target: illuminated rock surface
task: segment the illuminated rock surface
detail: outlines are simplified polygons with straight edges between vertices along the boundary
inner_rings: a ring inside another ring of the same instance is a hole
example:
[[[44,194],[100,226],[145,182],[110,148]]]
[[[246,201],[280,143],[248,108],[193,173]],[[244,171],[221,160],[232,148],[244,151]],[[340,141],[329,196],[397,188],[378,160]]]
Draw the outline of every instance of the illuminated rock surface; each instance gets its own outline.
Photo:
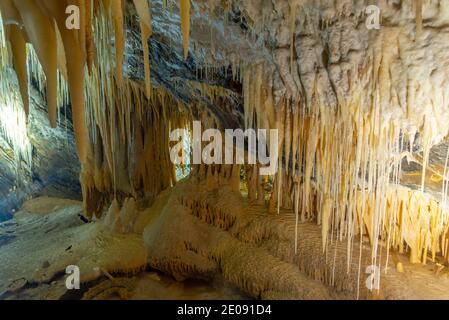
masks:
[[[2,235],[0,260],[22,259],[17,269],[3,265],[0,292],[29,283],[47,284],[69,264],[80,265],[83,282],[90,283],[101,277],[94,269],[112,277],[117,273],[137,274],[149,266],[177,279],[219,280],[253,298],[331,299],[356,298],[410,299],[447,298],[447,270],[449,254],[448,161],[449,107],[449,0],[379,1],[381,29],[368,29],[365,1],[259,0],[239,1],[203,0],[99,1],[79,0],[82,28],[72,30],[65,28],[65,7],[72,1],[30,0],[29,6],[18,0],[4,0],[0,4],[3,22],[0,34],[0,220],[10,219],[26,199],[44,196],[82,200],[82,207],[51,198],[44,201],[60,207],[44,217],[21,213],[8,222],[12,229]],[[263,178],[257,165],[192,165],[189,177],[178,183],[180,167],[170,161],[169,134],[175,127],[192,131],[192,120],[201,120],[204,128],[229,129],[279,129],[279,145],[276,174]],[[116,283],[102,282],[90,297],[117,290],[120,297],[129,298],[137,284],[125,277]],[[379,291],[370,293],[365,284],[366,270],[372,267],[383,271]],[[39,202],[27,202],[25,209],[37,214]],[[40,230],[34,236],[26,235],[27,225]],[[47,248],[39,255],[33,245]],[[16,251],[32,250],[25,258]],[[60,252],[65,245],[73,251]]]

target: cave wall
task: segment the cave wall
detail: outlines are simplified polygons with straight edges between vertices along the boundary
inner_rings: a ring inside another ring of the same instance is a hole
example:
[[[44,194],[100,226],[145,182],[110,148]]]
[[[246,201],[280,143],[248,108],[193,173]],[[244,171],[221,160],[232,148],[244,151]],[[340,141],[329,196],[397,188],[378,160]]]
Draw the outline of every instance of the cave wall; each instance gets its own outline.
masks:
[[[432,146],[441,143],[447,134],[447,93],[449,84],[445,76],[449,58],[446,41],[447,31],[447,1],[378,1],[383,21],[379,30],[368,30],[365,26],[367,1],[253,1],[194,1],[188,10],[185,1],[151,1],[152,35],[149,45],[149,66],[143,25],[144,15],[136,13],[131,1],[125,1],[122,8],[112,7],[112,12],[97,7],[91,25],[82,31],[93,31],[97,38],[85,39],[78,56],[71,56],[71,50],[66,50],[67,58],[76,59],[67,72],[77,149],[81,162],[81,175],[86,215],[100,214],[114,198],[145,197],[138,193],[142,189],[149,194],[148,204],[161,191],[174,182],[164,140],[150,153],[152,137],[166,137],[169,123],[184,125],[192,119],[205,119],[213,126],[222,128],[247,127],[277,127],[281,132],[281,147],[277,173],[268,207],[279,212],[281,208],[294,208],[298,221],[313,221],[322,226],[325,248],[328,233],[336,229],[340,240],[366,234],[373,243],[373,260],[376,260],[378,239],[391,239],[387,225],[398,224],[400,232],[414,228],[398,222],[394,205],[388,206],[391,191],[398,191],[400,183],[410,184],[401,177],[403,159],[421,165],[422,175],[410,183],[418,190],[425,191]],[[424,259],[429,242],[438,243],[447,231],[447,222],[440,219],[437,227],[429,224],[430,216],[445,217],[445,208],[438,207],[422,221],[417,218],[418,230],[426,235],[419,242],[407,241],[408,245],[420,247],[415,260]],[[82,102],[81,66],[88,65],[87,87],[89,98]],[[62,21],[56,2],[39,10]],[[143,149],[156,159],[150,162],[133,163]],[[446,187],[444,163],[433,178]],[[256,194],[260,184],[256,178],[248,187],[250,196]],[[99,59],[95,62],[88,49],[93,42],[97,46]],[[62,36],[67,49],[74,49],[66,42],[76,36],[69,32]],[[446,251],[443,244],[431,246],[434,254]],[[397,247],[404,241],[394,233],[392,245]],[[128,77],[121,78],[121,58]],[[448,188],[444,188],[441,201],[444,205]],[[52,69],[42,61],[45,74]],[[139,134],[149,135],[150,139],[139,140]],[[122,26],[122,13],[127,18]]]
[[[53,129],[49,126],[45,100],[35,88],[31,88],[30,111],[28,126],[29,141],[32,152],[32,163],[28,164],[21,160],[21,166],[17,167],[17,162],[12,145],[0,137],[0,142],[4,147],[1,152],[5,152],[0,163],[1,168],[0,183],[0,220],[8,219],[20,208],[23,202],[33,197],[44,196],[58,197],[81,200],[81,187],[79,181],[79,161],[76,154],[71,117],[68,106],[60,109],[60,127]]]

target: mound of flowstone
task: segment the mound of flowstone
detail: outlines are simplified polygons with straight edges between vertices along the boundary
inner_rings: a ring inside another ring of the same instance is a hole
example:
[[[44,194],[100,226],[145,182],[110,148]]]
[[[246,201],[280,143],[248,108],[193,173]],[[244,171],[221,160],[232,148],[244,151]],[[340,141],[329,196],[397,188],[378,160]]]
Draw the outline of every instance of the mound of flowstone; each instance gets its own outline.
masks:
[[[351,298],[372,299],[449,299],[447,271],[433,263],[426,265],[410,264],[407,255],[390,253],[387,267],[381,269],[379,290],[370,291],[368,284],[371,273],[366,273],[371,263],[371,250],[368,244],[362,246],[360,252],[358,244],[354,246],[353,257],[348,263],[347,242],[332,241],[327,251],[323,253],[321,228],[313,223],[299,223],[297,252],[295,254],[295,216],[292,211],[284,210],[278,215],[269,213],[265,207],[250,205],[237,190],[224,183],[213,186],[199,182],[193,177],[180,183],[156,202],[160,216],[155,215],[144,231],[144,241],[148,251],[149,265],[180,280],[191,278],[207,280],[221,278],[254,298],[321,299],[340,299]],[[387,251],[382,247],[382,261],[386,261]]]

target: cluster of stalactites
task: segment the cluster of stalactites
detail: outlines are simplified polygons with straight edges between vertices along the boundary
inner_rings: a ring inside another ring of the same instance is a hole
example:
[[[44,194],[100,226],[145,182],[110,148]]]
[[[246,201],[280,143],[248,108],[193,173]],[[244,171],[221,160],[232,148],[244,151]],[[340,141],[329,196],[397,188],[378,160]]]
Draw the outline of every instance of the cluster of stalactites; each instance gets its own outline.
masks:
[[[73,117],[78,153],[82,164],[86,161],[89,154],[88,135],[85,118],[84,105],[84,98],[85,66],[91,74],[95,61],[102,59],[96,53],[96,44],[94,40],[94,25],[93,20],[97,17],[103,15],[110,17],[113,22],[115,41],[115,78],[120,86],[123,82],[122,68],[123,64],[125,43],[124,20],[124,0],[104,0],[100,1],[86,0],[30,0],[25,2],[18,0],[3,0],[0,5],[6,37],[11,46],[13,65],[18,77],[21,95],[26,116],[29,112],[29,104],[26,43],[30,43],[34,49],[45,75],[48,110],[51,126],[56,128],[57,122],[58,90],[58,70],[67,81],[73,112]],[[148,0],[133,0],[139,16],[144,51],[145,83],[147,97],[151,94],[150,71],[148,40],[152,33],[150,8]],[[185,1],[181,0],[180,7],[184,37],[184,53],[187,58],[189,42],[190,18],[190,0]],[[80,11],[79,28],[68,28],[66,24],[68,19],[67,9],[72,5],[77,6]]]
[[[416,119],[385,119],[383,109],[390,81],[388,53],[383,60],[381,52],[377,58],[368,58],[364,68],[360,68],[353,85],[349,100],[339,96],[337,107],[332,107],[325,101],[325,91],[329,88],[321,88],[319,79],[315,79],[308,97],[289,89],[289,83],[285,83],[286,94],[276,96],[271,71],[263,62],[233,63],[233,74],[237,76],[239,68],[244,94],[245,128],[279,128],[279,148],[278,171],[273,180],[272,192],[268,205],[269,212],[280,212],[281,208],[294,209],[297,222],[314,220],[322,226],[323,250],[327,248],[329,241],[348,240],[348,263],[351,258],[351,249],[357,234],[361,246],[365,234],[371,243],[373,263],[379,263],[378,250],[381,240],[389,246],[405,251],[404,246],[410,249],[412,262],[425,261],[429,250],[434,258],[437,253],[447,254],[446,238],[448,222],[446,203],[447,183],[443,183],[443,200],[441,204],[424,196],[426,170],[432,145],[448,132],[440,132],[432,123],[431,117],[422,117],[423,121],[413,124],[422,134],[423,170],[420,191],[410,191],[410,197],[405,197],[406,191],[398,191],[401,175],[401,163],[404,157],[411,157],[416,131],[412,132],[406,126]],[[291,0],[289,4],[289,22],[291,43],[290,70],[294,70],[296,66],[294,45],[300,1]],[[247,182],[250,201],[257,201],[266,179],[249,178]],[[416,39],[420,37],[423,27],[423,2],[418,0],[413,4],[416,11]],[[247,177],[258,177],[258,167],[247,169]],[[407,136],[410,150],[405,148]],[[418,206],[415,212],[411,202]],[[419,219],[413,215],[419,211]],[[370,83],[366,88],[362,83]],[[258,20],[253,27],[257,29]]]
[[[36,82],[40,91],[46,93],[50,121],[52,128],[57,125],[58,106],[71,104],[78,153],[82,164],[81,179],[86,215],[101,215],[104,206],[114,199],[133,197],[150,203],[158,193],[176,182],[174,167],[169,158],[168,145],[170,128],[188,127],[187,120],[191,118],[183,105],[162,88],[152,88],[150,81],[150,66],[148,40],[152,33],[150,9],[148,0],[133,0],[139,16],[144,52],[145,82],[144,87],[122,76],[125,51],[124,0],[79,0],[75,1],[37,0],[24,1],[6,0],[0,3],[0,10],[4,18],[5,34],[1,36],[10,43],[13,66],[17,74],[25,113],[29,113],[29,98],[28,87],[31,78]],[[70,4],[80,7],[80,29],[70,29],[66,27],[67,14],[66,9]],[[189,17],[185,12],[187,4],[183,1],[183,30],[188,27],[186,21]],[[6,64],[8,51],[2,46],[1,65]],[[115,51],[109,41],[115,38]]]
[[[111,38],[114,29],[106,15],[99,15],[94,20],[94,41],[99,59],[86,80],[85,86],[87,125],[90,130],[89,137],[92,147],[90,160],[83,165],[81,179],[86,214],[100,216],[104,207],[114,199],[120,201],[129,196],[148,206],[160,192],[176,183],[175,168],[169,157],[169,137],[171,128],[187,128],[190,116],[186,107],[167,91],[160,87],[149,86],[149,73],[143,86],[129,79],[117,77],[118,71],[112,67],[117,60],[107,40]],[[147,1],[135,1],[136,8],[140,11],[144,49],[151,31],[149,17],[144,14],[148,9]],[[145,58],[145,69],[149,72],[149,61]],[[104,72],[104,70],[115,70],[115,72]],[[115,68],[122,69],[115,64]]]
[[[58,86],[58,70],[66,78],[70,93],[74,126],[78,151],[81,161],[85,160],[88,152],[87,135],[84,115],[84,65],[92,66],[93,60],[93,51],[91,21],[91,14],[94,9],[91,1],[68,1],[34,0],[29,1],[5,0],[0,3],[0,8],[3,18],[3,22],[11,48],[14,69],[16,70],[25,111],[28,115],[29,107],[26,43],[30,43],[32,46],[45,74],[47,103],[50,123],[53,128],[57,126]],[[81,12],[79,29],[68,29],[66,23],[67,18],[66,9],[70,5],[77,5]]]
[[[413,191],[397,187],[401,177],[401,164],[404,157],[411,157],[410,151],[406,146],[405,138],[406,132],[400,119],[384,119],[382,102],[377,98],[385,86],[380,84],[372,86],[374,93],[366,88],[356,89],[349,100],[341,100],[337,108],[332,108],[320,99],[320,83],[316,82],[312,101],[307,104],[298,99],[273,98],[272,88],[262,63],[242,67],[245,117],[246,128],[279,128],[279,148],[278,171],[274,179],[271,197],[268,202],[269,212],[279,212],[281,208],[294,209],[298,222],[315,220],[322,226],[323,250],[327,248],[329,240],[348,241],[348,265],[352,257],[351,252],[357,235],[361,242],[366,235],[373,249],[372,254],[373,263],[379,263],[378,250],[381,241],[392,247],[405,251],[404,247],[410,248],[412,262],[425,262],[429,250],[434,258],[437,253],[447,254],[447,234],[449,223],[447,212],[439,203],[424,195],[426,169],[434,135],[439,135],[425,119],[416,126],[422,129],[423,157],[423,177],[421,191]],[[254,201],[261,185],[265,183],[263,179],[248,180],[249,193]],[[375,84],[385,80],[381,73],[369,70],[365,75]],[[447,192],[447,187],[444,183],[443,197]],[[257,168],[253,168],[253,176],[257,176]]]
[[[175,128],[183,128],[188,126],[190,117],[185,107],[181,104],[170,94],[162,88],[153,88],[151,94],[151,108],[147,107],[149,105],[144,88],[134,82],[124,79],[122,86],[113,85],[109,92],[112,96],[112,104],[108,105],[101,99],[105,92],[95,89],[87,93],[91,101],[87,107],[88,111],[88,125],[91,129],[92,159],[82,167],[81,179],[86,213],[90,216],[94,215],[100,216],[105,205],[109,204],[113,199],[120,200],[129,197],[140,200],[144,205],[150,205],[155,197],[162,191],[176,183],[175,166],[170,160],[169,145],[170,129]],[[101,88],[101,80],[95,76],[91,83],[91,88]]]
[[[10,52],[7,47],[6,38],[6,31],[3,27],[1,16],[0,17],[0,106],[0,135],[5,139],[13,153],[9,155],[7,150],[1,150],[2,152],[6,151],[6,155],[11,157],[11,160],[15,162],[15,167],[17,171],[25,165],[25,169],[30,170],[32,162],[32,150],[30,141],[27,132],[27,125],[26,116],[22,106],[20,94],[16,87],[16,76],[12,69]]]

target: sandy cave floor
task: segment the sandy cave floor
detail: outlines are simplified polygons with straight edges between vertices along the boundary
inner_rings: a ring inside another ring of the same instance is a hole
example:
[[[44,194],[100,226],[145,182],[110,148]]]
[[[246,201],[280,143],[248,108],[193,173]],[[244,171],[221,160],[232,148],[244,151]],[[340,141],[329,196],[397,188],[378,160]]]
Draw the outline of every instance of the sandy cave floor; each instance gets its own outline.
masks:
[[[83,245],[82,237],[87,234],[96,233],[96,223],[84,223],[79,216],[82,212],[82,203],[76,201],[43,197],[28,201],[12,220],[0,224],[0,299],[17,299],[21,300],[36,299],[136,299],[140,300],[153,299],[212,300],[245,299],[244,295],[222,283],[208,283],[201,281],[193,281],[178,282],[168,276],[153,270],[143,269],[128,274],[118,273],[112,275],[99,264],[100,274],[88,275],[92,279],[82,284],[80,290],[67,290],[65,284],[66,276],[62,270],[64,262],[68,264],[85,259],[90,261],[83,266],[92,266],[96,257],[90,257],[91,251],[85,249],[86,255],[79,260]],[[98,246],[107,251],[109,247],[102,247],[101,241],[94,241],[93,247]],[[121,250],[122,255],[118,259],[128,260],[126,250]],[[101,239],[104,234],[98,232],[96,240]],[[80,267],[82,279],[84,268]],[[129,242],[135,239],[125,239]]]

